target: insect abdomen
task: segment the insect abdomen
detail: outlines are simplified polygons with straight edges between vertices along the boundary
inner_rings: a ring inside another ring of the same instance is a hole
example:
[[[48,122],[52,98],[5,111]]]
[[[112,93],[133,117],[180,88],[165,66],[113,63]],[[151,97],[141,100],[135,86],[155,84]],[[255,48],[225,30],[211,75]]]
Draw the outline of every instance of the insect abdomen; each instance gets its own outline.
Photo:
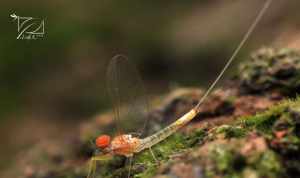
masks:
[[[156,144],[168,137],[180,128],[186,124],[196,116],[196,111],[193,109],[187,113],[183,116],[174,122],[170,125],[154,134],[141,140],[141,146],[135,151],[138,152],[139,152],[147,148],[151,147]]]

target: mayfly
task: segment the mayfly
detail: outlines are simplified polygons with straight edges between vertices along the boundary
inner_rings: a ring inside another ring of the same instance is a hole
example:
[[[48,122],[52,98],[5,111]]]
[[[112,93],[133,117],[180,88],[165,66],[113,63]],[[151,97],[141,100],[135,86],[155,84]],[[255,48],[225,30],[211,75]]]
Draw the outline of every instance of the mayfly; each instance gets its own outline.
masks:
[[[226,64],[217,77],[207,90],[199,101],[197,105],[188,112],[171,124],[163,129],[147,137],[143,138],[136,137],[131,134],[120,134],[111,139],[111,137],[107,135],[101,135],[96,138],[95,142],[97,147],[102,150],[101,154],[93,156],[91,159],[89,173],[87,178],[93,178],[95,173],[97,161],[105,160],[110,157],[114,155],[118,155],[125,156],[130,158],[134,155],[148,148],[155,159],[151,147],[155,145],[168,137],[195,118],[195,117],[199,111],[199,108],[223,75],[232,62],[236,57],[238,53],[254,30],[258,23],[261,19],[273,0],[267,0],[264,4],[262,8],[239,44],[232,55],[229,59]],[[121,55],[113,58],[112,64],[116,61],[124,59]],[[112,90],[118,90],[118,88],[112,88]]]

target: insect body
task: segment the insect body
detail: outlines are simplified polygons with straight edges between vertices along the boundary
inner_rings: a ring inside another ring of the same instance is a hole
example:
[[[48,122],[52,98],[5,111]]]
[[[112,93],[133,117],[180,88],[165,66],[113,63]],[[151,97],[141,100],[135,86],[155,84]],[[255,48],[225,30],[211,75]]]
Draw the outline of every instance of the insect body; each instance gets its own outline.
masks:
[[[102,135],[97,138],[96,141],[96,146],[101,149],[102,149],[104,153],[109,153],[111,154],[127,156],[127,157],[131,156],[135,153],[137,153],[148,148],[150,148],[154,145],[158,143],[166,138],[171,135],[186,124],[196,116],[196,112],[194,108],[192,110],[167,127],[152,135],[143,139],[138,138],[133,136],[129,134],[116,136],[112,141],[110,141],[110,137],[106,135]]]
[[[139,148],[141,144],[141,139],[140,139],[129,134],[126,134],[117,136],[110,142],[110,137],[106,135],[102,135],[97,138],[96,141],[96,146],[101,149],[104,153],[108,153],[112,154],[125,156],[128,157],[132,156],[135,153],[137,153],[137,148]]]

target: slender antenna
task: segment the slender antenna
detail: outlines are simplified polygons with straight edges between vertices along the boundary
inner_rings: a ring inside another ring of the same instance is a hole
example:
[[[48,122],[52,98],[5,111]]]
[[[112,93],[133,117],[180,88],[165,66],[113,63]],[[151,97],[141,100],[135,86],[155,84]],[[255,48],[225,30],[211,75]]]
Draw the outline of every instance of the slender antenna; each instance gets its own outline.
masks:
[[[237,47],[232,55],[229,59],[226,64],[217,77],[213,83],[212,83],[203,96],[195,107],[196,112],[198,112],[201,105],[210,93],[217,83],[221,78],[230,65],[236,57],[238,53],[253,32],[255,28],[259,22],[262,18],[265,13],[270,6],[273,0],[267,0],[259,12],[257,16],[251,25],[247,32],[244,36],[242,40]]]

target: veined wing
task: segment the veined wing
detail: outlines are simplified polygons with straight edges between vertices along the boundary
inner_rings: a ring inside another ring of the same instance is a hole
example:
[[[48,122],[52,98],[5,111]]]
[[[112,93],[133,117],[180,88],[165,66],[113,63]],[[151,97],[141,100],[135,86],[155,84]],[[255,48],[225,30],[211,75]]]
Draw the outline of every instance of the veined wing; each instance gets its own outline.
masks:
[[[118,55],[113,57],[109,64],[107,71],[107,87],[109,96],[111,100],[113,106],[114,116],[116,127],[116,134],[132,133],[140,134],[144,131],[147,119],[145,118],[148,112],[148,101],[144,86],[141,78],[135,66],[131,64],[127,57],[123,55]]]

